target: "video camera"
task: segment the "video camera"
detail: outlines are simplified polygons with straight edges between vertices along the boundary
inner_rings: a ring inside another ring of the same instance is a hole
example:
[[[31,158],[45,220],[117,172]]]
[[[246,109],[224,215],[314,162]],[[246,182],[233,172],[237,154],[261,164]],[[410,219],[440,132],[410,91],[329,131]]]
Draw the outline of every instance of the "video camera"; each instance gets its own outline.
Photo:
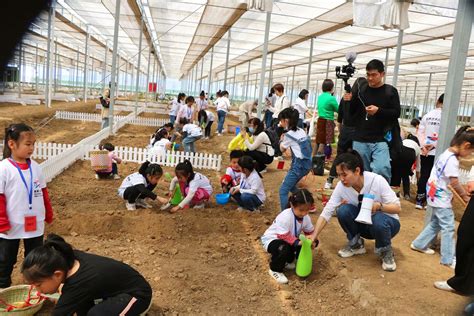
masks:
[[[356,70],[356,66],[355,68],[352,63],[354,62],[357,56],[357,54],[353,52],[348,52],[345,57],[348,63],[348,65],[338,66],[335,68],[336,72],[336,77],[343,80],[345,84],[345,91],[349,93],[351,91],[351,87],[348,83],[348,79],[352,77]]]

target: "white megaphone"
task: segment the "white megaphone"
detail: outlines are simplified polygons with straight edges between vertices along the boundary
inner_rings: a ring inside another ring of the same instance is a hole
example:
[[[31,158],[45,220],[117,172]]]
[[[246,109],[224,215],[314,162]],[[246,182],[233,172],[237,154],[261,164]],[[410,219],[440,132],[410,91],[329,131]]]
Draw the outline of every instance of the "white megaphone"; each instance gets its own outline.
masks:
[[[372,213],[372,209],[375,197],[375,195],[371,194],[364,194],[363,197],[361,207],[358,215],[355,221],[361,223],[365,224],[372,225],[372,219],[371,221]]]

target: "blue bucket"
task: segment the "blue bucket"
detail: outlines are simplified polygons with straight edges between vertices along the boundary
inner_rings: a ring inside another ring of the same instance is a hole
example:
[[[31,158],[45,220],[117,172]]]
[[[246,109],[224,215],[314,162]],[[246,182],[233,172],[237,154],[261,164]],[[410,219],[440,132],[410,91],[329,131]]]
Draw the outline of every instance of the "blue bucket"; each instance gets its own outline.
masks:
[[[235,135],[238,135],[239,134],[241,130],[240,126],[237,126],[235,129]]]
[[[224,205],[228,203],[230,198],[230,193],[223,193],[221,194],[216,194],[216,196],[215,196],[217,204]]]

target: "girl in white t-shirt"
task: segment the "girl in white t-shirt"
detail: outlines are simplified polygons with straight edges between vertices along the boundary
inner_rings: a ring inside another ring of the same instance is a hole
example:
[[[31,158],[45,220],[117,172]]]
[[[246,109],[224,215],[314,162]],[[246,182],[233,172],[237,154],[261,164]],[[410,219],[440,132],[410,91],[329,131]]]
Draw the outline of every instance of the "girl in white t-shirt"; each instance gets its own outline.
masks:
[[[5,131],[5,139],[3,155],[4,159],[0,162],[0,288],[8,288],[11,284],[11,274],[17,258],[20,240],[24,239],[25,257],[35,248],[43,245],[44,223],[53,223],[53,213],[44,177],[38,164],[30,158],[33,153],[36,139],[33,129],[25,124],[11,124]]]
[[[170,121],[174,126],[177,116],[178,112],[185,103],[184,101],[186,97],[187,96],[183,93],[179,93],[177,97],[170,102],[167,108],[170,112],[169,115]]]
[[[166,155],[166,150],[171,150],[173,145],[169,139],[169,135],[168,131],[164,128],[161,128],[156,134],[153,141],[152,146],[149,150],[149,154],[151,155],[158,156],[162,156]]]
[[[217,128],[218,136],[222,136],[225,120],[225,118],[227,114],[230,110],[231,105],[229,99],[228,100],[229,94],[226,90],[222,91],[221,96],[219,100],[216,104],[216,108],[218,117],[218,124]]]
[[[139,171],[127,176],[123,181],[117,192],[120,197],[126,201],[126,206],[127,210],[134,211],[137,207],[146,208],[153,208],[144,200],[147,198],[160,201],[162,203],[166,203],[167,199],[158,197],[153,191],[163,174],[162,168],[157,164],[152,164],[148,161],[145,161],[140,167]]]
[[[242,171],[239,185],[230,188],[230,192],[233,198],[235,199],[239,206],[238,211],[244,210],[255,211],[263,204],[266,198],[264,187],[261,175],[255,170],[256,161],[249,156],[243,156],[239,159],[238,163]]]
[[[278,215],[271,226],[265,232],[261,238],[262,245],[266,251],[272,255],[270,262],[269,274],[279,283],[283,284],[288,283],[288,279],[283,273],[284,269],[293,270],[296,266],[295,262],[301,248],[301,243],[299,237],[302,233],[312,240],[314,246],[315,237],[313,224],[309,215],[309,210],[313,208],[314,201],[313,197],[309,191],[305,189],[301,189],[292,194],[289,199],[289,207],[280,213]]]
[[[280,122],[280,126],[288,132],[282,134],[280,145],[280,149],[282,153],[289,149],[291,150],[292,158],[291,166],[279,190],[281,211],[287,208],[288,196],[289,192],[295,192],[297,188],[296,186],[299,181],[308,174],[312,167],[311,157],[312,151],[310,139],[304,130],[297,127],[299,116],[298,111],[292,108],[287,108],[280,112],[278,118]]]
[[[179,184],[182,193],[185,198],[176,206],[171,209],[170,212],[174,213],[186,207],[190,206],[196,208],[204,208],[212,193],[212,187],[208,178],[202,174],[194,171],[191,163],[188,159],[176,165],[175,172],[176,176],[172,180],[169,189],[169,196],[172,197],[175,187]]]
[[[205,92],[203,91],[202,90],[199,96],[199,99],[196,100],[197,110],[198,112],[202,110],[206,110],[208,107],[208,103],[205,97]]]
[[[441,264],[454,268],[454,240],[455,222],[452,207],[453,189],[463,198],[465,202],[469,202],[470,197],[459,182],[459,157],[469,157],[474,151],[474,129],[469,126],[463,126],[457,132],[450,143],[450,147],[439,156],[432,169],[427,185],[427,202],[428,206],[425,220],[429,220],[429,222],[415,240],[411,243],[411,249],[428,254],[434,254],[434,250],[428,248],[431,242],[441,231]]]
[[[209,139],[211,135],[211,127],[215,120],[215,115],[211,112],[207,110],[200,110],[198,114],[198,120],[201,127],[202,128],[204,128],[204,139]]]

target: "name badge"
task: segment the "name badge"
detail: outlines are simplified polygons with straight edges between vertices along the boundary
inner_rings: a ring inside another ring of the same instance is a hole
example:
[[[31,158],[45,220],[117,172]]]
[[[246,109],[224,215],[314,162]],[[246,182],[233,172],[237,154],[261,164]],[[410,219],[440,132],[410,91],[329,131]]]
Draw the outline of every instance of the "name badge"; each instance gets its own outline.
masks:
[[[37,223],[36,216],[25,216],[24,219],[24,226],[25,232],[33,232],[37,230]]]

